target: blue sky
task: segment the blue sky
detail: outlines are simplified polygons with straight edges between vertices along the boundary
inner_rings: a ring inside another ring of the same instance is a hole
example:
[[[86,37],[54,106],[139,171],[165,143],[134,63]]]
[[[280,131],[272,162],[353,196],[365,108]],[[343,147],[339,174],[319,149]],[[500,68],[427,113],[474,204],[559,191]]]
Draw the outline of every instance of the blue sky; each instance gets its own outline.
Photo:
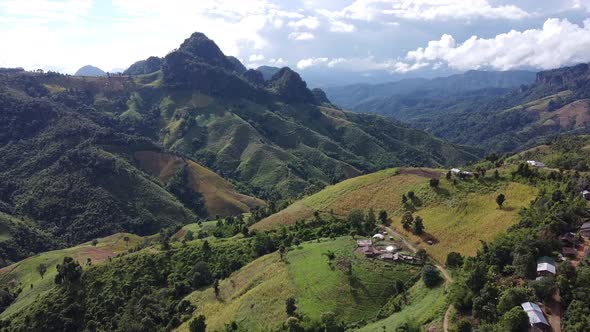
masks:
[[[543,1],[539,0],[333,0],[226,0],[166,1],[144,0],[0,0],[0,39],[3,45],[0,55],[0,66],[50,69],[71,73],[83,65],[91,64],[108,71],[125,68],[134,62],[152,55],[163,56],[178,45],[193,32],[200,31],[213,38],[226,54],[236,56],[250,68],[262,65],[291,66],[318,85],[370,81],[380,81],[415,76],[435,76],[472,69],[491,69],[495,70],[528,69],[537,70],[590,61],[590,0]]]

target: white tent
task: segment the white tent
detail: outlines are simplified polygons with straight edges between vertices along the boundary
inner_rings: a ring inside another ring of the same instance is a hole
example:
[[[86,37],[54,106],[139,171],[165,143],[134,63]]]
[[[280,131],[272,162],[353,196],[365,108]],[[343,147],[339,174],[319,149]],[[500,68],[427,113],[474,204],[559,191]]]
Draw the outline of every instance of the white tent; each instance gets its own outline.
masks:
[[[373,239],[383,240],[385,239],[384,235],[380,234],[375,234],[373,237]]]

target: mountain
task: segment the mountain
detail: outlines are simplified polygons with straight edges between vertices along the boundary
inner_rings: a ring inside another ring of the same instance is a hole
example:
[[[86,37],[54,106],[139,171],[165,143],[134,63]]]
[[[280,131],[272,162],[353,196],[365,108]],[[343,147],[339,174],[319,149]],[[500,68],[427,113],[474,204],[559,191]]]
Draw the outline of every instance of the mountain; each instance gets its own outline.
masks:
[[[462,92],[493,88],[506,89],[515,88],[523,85],[532,84],[535,80],[535,73],[526,71],[506,71],[502,72],[492,71],[481,71],[471,70],[464,73],[450,76],[431,79],[430,80],[421,78],[404,79],[396,82],[380,84],[358,84],[335,87],[328,87],[324,88],[329,98],[336,104],[355,111],[361,105],[383,101],[395,96],[412,94],[437,93],[454,94]],[[377,109],[375,113],[380,113]]]
[[[261,66],[255,69],[261,73],[262,73],[263,77],[265,81],[270,80],[281,68],[270,66]]]
[[[4,263],[21,259],[33,253],[70,244],[74,244],[123,231],[144,235],[156,233],[164,227],[191,222],[198,218],[232,215],[247,212],[252,208],[264,205],[262,201],[236,192],[234,186],[216,174],[192,160],[166,151],[157,143],[140,133],[148,130],[135,129],[137,104],[129,103],[127,111],[115,116],[96,109],[94,103],[108,105],[105,99],[96,98],[93,94],[125,93],[126,78],[98,78],[92,79],[52,74],[39,76],[26,74],[0,76],[0,107],[5,111],[0,114],[2,133],[0,137],[0,209],[5,215],[1,226],[7,237],[0,240]],[[114,98],[113,104],[122,102]]]
[[[282,68],[267,81],[250,82],[248,71],[240,74],[235,61],[225,56],[213,41],[196,32],[184,41],[180,47],[162,59],[152,58],[131,67],[134,73],[148,72],[160,65],[160,69],[147,74],[90,78],[47,73],[10,72],[0,76],[0,104],[3,108],[0,136],[0,207],[11,216],[30,218],[32,227],[37,227],[65,244],[75,244],[117,232],[131,232],[141,235],[152,234],[164,228],[202,218],[235,215],[263,205],[263,201],[252,196],[274,201],[291,199],[320,189],[330,183],[387,167],[402,165],[434,166],[462,164],[477,158],[478,150],[452,145],[400,123],[379,116],[356,114],[333,108],[320,90],[310,91],[300,76],[289,68]],[[10,260],[24,256],[12,254]]]
[[[557,136],[565,134],[581,134],[589,132],[585,124],[588,120],[585,111],[590,91],[588,65],[583,64],[537,73],[533,83],[510,89],[499,87],[475,90],[457,91],[453,88],[422,90],[379,98],[366,98],[354,106],[354,111],[381,114],[405,121],[436,136],[458,144],[464,144],[502,153],[519,151],[552,140]],[[361,100],[364,96],[360,94],[356,96]]]
[[[106,72],[105,72],[99,68],[90,65],[86,65],[77,70],[74,75],[77,76],[86,76],[95,77],[106,76]]]
[[[143,75],[152,73],[157,71],[161,69],[162,59],[158,57],[153,56],[143,60],[138,61],[122,72],[125,75]]]

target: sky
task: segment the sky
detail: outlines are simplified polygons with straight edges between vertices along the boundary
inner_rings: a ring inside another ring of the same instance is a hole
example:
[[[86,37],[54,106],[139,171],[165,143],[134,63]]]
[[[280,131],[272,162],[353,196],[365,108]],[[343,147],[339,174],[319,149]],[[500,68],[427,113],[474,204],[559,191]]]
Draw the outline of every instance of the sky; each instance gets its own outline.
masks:
[[[541,70],[590,61],[590,0],[317,0],[166,0],[0,0],[0,67],[20,67],[73,73],[80,67],[90,64],[107,71],[120,71],[136,61],[152,56],[164,56],[196,31],[203,32],[217,43],[225,54],[236,56],[250,69],[261,65],[290,66],[315,86],[390,81],[406,77],[434,77],[471,70]]]

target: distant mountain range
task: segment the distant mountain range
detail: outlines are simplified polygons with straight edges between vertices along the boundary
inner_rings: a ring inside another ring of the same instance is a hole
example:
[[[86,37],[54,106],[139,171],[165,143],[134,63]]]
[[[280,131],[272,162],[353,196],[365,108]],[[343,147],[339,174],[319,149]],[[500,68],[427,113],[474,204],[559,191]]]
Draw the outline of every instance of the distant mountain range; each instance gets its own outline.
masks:
[[[509,89],[533,83],[537,73],[526,71],[480,71],[472,70],[461,74],[431,79],[418,78],[406,79],[395,82],[379,84],[357,84],[324,88],[327,95],[334,103],[348,109],[355,110],[359,108],[366,110],[367,104],[376,103],[394,96],[405,95],[416,93],[424,94],[439,93],[451,94],[490,88]]]
[[[337,104],[357,112],[382,114],[408,123],[454,143],[475,146],[488,151],[513,152],[553,140],[557,135],[588,133],[587,100],[590,96],[589,70],[587,63],[575,66],[536,73],[526,72],[490,72],[472,71],[464,74],[430,80],[417,79],[377,85],[356,85],[326,89],[328,96]]]
[[[77,70],[74,75],[77,76],[90,76],[95,77],[106,76],[106,72],[105,72],[99,68],[90,65],[86,65]]]

